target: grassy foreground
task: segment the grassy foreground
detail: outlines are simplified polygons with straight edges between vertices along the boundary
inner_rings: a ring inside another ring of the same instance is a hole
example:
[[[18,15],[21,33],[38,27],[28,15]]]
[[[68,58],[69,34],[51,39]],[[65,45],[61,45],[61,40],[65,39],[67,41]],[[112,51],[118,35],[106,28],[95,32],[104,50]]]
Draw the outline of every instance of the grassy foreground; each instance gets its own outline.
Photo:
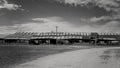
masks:
[[[85,49],[90,47],[71,46],[67,45],[38,45],[40,46],[34,45],[13,45],[7,46],[9,45],[5,46],[3,45],[1,46],[0,47],[0,68],[12,68],[12,66],[22,63],[37,59],[38,58],[52,54],[60,53],[63,52],[75,50],[80,49]]]

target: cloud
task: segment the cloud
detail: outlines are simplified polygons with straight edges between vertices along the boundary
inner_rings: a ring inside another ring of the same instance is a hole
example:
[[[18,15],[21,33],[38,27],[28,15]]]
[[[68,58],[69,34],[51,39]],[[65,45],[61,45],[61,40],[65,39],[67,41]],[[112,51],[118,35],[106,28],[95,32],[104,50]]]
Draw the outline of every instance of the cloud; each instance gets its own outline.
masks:
[[[8,34],[13,33],[17,31],[16,28],[19,26],[13,25],[11,26],[0,26],[0,34]]]
[[[73,24],[72,26],[69,22],[65,21],[62,21],[64,20],[60,17],[48,17],[44,18],[33,18],[33,22],[28,22],[20,24],[15,24],[11,26],[0,26],[1,30],[0,28],[0,33],[3,34],[9,33],[20,32],[48,32],[55,31],[55,27],[58,26],[59,26],[59,31],[73,31],[71,27],[73,27]]]
[[[31,19],[34,21],[32,22],[31,22],[24,24],[19,25],[21,26],[21,30],[23,31],[30,31],[41,32],[45,32],[48,31],[46,32],[51,31],[55,31],[55,27],[58,26],[60,31],[65,31],[65,29],[67,29],[71,27],[73,27],[73,25],[66,21],[65,21],[60,17],[48,17],[44,18],[35,18]],[[37,22],[36,23],[36,21],[37,21]],[[28,30],[26,30],[26,29],[27,29]],[[68,29],[68,31],[69,31],[69,30]]]
[[[90,8],[92,8],[90,6],[94,7],[98,6],[99,8],[103,8],[107,11],[112,13],[106,16],[97,17],[93,17],[86,19],[82,18],[81,21],[81,22],[85,24],[85,25],[88,24],[91,26],[94,26],[92,25],[97,26],[101,26],[106,25],[106,24],[111,22],[114,21],[119,21],[120,23],[120,0],[65,0],[61,1],[59,0],[55,0],[61,3],[62,2],[66,3],[64,4],[69,4],[74,6],[81,5],[79,6],[84,6]]]
[[[61,2],[65,2],[63,3],[68,4],[74,5],[72,4],[76,5],[74,6],[78,5],[90,7],[89,6],[90,3],[94,5],[95,6],[97,6],[101,8],[101,7],[107,10],[108,11],[118,11],[118,9],[120,6],[120,1],[118,0],[65,0]],[[59,0],[55,0],[60,2],[62,1]]]
[[[12,10],[16,10],[20,7],[22,6],[20,5],[10,3],[9,4],[7,0],[0,0],[0,9],[5,9]]]
[[[17,32],[48,32],[55,31],[55,27],[58,26],[58,31],[61,32],[119,32],[120,30],[119,25],[120,27],[120,25],[119,21],[111,21],[103,25],[89,25],[93,23],[91,22],[90,24],[86,24],[79,26],[78,26],[74,24],[69,23],[71,22],[65,21],[64,20],[62,17],[47,17],[45,18],[34,18],[33,19],[32,18],[33,22],[28,22],[20,24],[15,24],[11,26],[0,26],[0,34],[7,34]],[[93,19],[95,20],[88,19],[91,21],[95,21],[93,20],[98,21],[104,19],[104,17],[98,18],[98,19],[94,17]]]
[[[113,19],[109,16],[103,16],[99,17],[98,18],[96,17],[90,18],[90,21],[93,22],[97,22],[103,20],[109,20]]]
[[[34,21],[41,22],[54,22],[52,21],[57,22],[61,22],[63,19],[61,17],[57,17],[53,16],[55,17],[51,17],[41,18],[35,18],[31,19]]]
[[[101,28],[101,31],[108,32],[120,32],[120,27],[119,29],[120,24],[119,21],[110,21],[110,22],[105,25],[104,24]]]
[[[82,26],[84,26],[88,25],[89,27],[90,28],[94,30],[92,31],[101,32],[120,32],[120,27],[119,29],[120,25],[120,18],[118,14],[118,16],[114,15],[116,16],[108,16],[94,17],[90,18],[86,19],[86,18],[81,19],[81,22],[86,23]]]
[[[115,20],[120,20],[120,0],[61,0],[63,1],[59,0],[54,0],[60,2],[61,3],[62,2],[66,4],[69,4],[75,6],[79,5],[82,6],[90,8],[92,7],[90,6],[94,7],[98,6],[99,8],[103,8],[107,11],[112,13],[111,14],[107,16],[103,16],[98,18],[99,17],[93,17],[92,16],[91,21],[95,21],[93,22],[97,21],[101,21],[102,20],[106,22],[108,20],[114,21]]]

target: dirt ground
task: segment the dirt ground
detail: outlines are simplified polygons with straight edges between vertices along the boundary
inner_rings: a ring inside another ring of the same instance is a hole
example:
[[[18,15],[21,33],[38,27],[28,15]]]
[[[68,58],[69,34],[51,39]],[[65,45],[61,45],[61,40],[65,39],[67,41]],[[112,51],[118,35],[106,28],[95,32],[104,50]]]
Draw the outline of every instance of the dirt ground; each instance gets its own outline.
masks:
[[[51,55],[44,57],[39,58],[30,62],[28,62],[18,65],[17,65],[13,68],[120,68],[120,47],[110,47],[106,48],[98,48],[86,49],[73,51],[61,53],[57,54]]]
[[[29,62],[37,59],[38,58],[50,55],[61,53],[71,51],[85,49],[87,49],[91,47],[78,46],[64,45],[0,45],[0,68],[13,68],[12,66],[27,62]]]

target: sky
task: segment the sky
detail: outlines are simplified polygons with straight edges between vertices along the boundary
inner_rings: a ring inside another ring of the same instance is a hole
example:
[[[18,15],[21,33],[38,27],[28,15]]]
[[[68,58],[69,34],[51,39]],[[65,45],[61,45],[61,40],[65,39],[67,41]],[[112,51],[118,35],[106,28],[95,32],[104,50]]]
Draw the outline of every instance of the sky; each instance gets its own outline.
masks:
[[[55,31],[55,27],[58,26],[58,31],[61,32],[120,32],[120,0],[0,0],[0,34],[8,34],[18,32],[48,32]]]

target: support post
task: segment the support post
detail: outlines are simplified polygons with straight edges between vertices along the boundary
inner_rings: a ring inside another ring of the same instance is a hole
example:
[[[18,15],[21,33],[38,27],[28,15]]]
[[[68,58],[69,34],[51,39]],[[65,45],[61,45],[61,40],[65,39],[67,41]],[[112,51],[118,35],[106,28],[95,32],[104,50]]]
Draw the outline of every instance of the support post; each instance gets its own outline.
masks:
[[[56,34],[58,31],[58,26],[56,26]]]
[[[58,32],[58,26],[56,26],[56,44],[58,44],[57,34]]]

